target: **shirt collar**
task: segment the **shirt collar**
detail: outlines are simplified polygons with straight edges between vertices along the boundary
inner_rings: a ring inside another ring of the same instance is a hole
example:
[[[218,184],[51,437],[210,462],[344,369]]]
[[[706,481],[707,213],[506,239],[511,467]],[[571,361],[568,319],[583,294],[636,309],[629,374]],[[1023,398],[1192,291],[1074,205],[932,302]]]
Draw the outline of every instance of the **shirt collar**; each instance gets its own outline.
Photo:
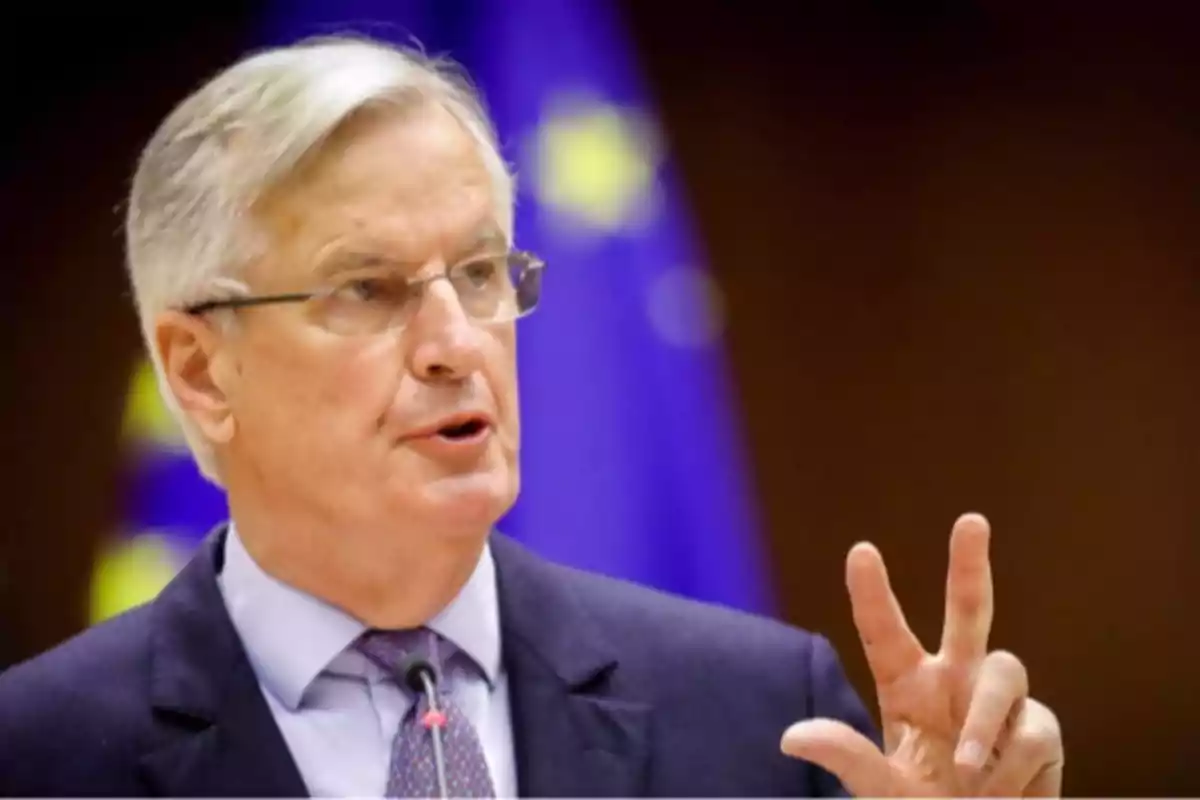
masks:
[[[366,630],[366,626],[345,612],[266,573],[249,554],[231,522],[225,540],[223,569],[218,579],[231,619],[262,682],[289,710],[297,710],[308,687],[327,666]],[[475,662],[493,687],[501,667],[499,615],[494,563],[489,546],[485,545],[475,569],[456,597],[426,625],[455,645]]]

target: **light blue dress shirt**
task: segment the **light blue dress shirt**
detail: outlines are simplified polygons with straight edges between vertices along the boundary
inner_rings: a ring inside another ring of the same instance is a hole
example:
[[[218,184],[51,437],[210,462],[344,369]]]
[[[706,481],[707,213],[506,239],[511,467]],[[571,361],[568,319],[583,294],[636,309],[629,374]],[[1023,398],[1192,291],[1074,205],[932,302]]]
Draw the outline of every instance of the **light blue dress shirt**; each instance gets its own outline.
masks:
[[[366,627],[344,612],[269,576],[249,555],[232,524],[225,542],[224,567],[219,577],[220,589],[269,707],[311,795],[330,797],[381,797],[385,791],[392,739],[414,699],[408,690],[350,646]],[[507,682],[501,659],[499,614],[494,561],[486,547],[474,572],[457,597],[427,626],[452,642],[475,663],[450,668],[444,678],[454,700],[477,729],[498,797],[516,797],[517,786]]]

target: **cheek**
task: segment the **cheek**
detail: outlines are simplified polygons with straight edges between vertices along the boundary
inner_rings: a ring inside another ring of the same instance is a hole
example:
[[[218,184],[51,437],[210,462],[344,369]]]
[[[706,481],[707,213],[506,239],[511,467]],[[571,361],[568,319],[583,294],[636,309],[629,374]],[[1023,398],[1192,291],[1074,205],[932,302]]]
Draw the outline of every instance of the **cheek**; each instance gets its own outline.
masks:
[[[252,379],[260,383],[260,396],[272,407],[260,409],[266,415],[292,425],[319,426],[326,430],[344,428],[346,434],[372,426],[389,405],[399,379],[398,360],[392,356],[389,342],[362,342],[320,334],[284,343],[276,339],[274,346],[260,348]]]
[[[395,344],[388,340],[378,340],[367,344],[336,342],[323,359],[324,368],[320,375],[323,404],[334,409],[345,409],[354,416],[368,416],[373,420],[384,414],[393,402],[403,375],[403,362],[395,352]]]
[[[519,397],[518,388],[515,337],[511,329],[500,333],[490,342],[487,360],[487,375],[491,391],[497,404],[497,409],[509,431],[515,436],[519,431]]]

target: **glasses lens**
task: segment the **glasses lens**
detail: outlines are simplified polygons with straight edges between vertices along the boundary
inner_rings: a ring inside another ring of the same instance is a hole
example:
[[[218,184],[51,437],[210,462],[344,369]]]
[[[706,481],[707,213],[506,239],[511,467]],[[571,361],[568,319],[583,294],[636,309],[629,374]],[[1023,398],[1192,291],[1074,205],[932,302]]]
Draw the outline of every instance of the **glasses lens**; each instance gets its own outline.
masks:
[[[415,291],[403,277],[390,275],[350,277],[344,280],[317,301],[315,313],[320,317],[319,322],[332,332],[344,335],[360,335],[380,332],[402,321],[415,295]]]
[[[509,321],[526,313],[533,307],[528,302],[530,295],[529,277],[531,273],[529,258],[516,254],[476,260],[456,266],[451,272],[450,279],[466,312],[474,318],[483,321]],[[537,286],[533,290],[533,297],[536,304]]]
[[[352,276],[315,298],[311,304],[314,321],[332,332],[344,335],[372,334],[404,325],[420,301],[422,284],[412,285],[407,277],[394,275]],[[513,320],[530,312],[537,306],[541,291],[541,263],[523,254],[511,254],[473,260],[457,265],[450,270],[448,277],[464,310],[471,318],[485,322],[501,322]]]
[[[527,261],[521,265],[518,276],[515,282],[516,292],[516,303],[519,315],[524,315],[534,311],[539,304],[542,286],[543,264],[533,261]]]

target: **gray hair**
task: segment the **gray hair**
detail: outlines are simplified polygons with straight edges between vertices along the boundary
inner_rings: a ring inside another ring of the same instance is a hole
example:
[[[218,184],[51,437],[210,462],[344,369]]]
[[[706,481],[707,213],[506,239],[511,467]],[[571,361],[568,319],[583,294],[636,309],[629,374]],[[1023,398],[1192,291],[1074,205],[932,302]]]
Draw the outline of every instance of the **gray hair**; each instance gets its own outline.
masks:
[[[219,485],[213,447],[183,414],[168,385],[154,339],[154,319],[160,312],[246,289],[237,279],[241,268],[260,253],[263,243],[251,224],[252,205],[298,169],[350,117],[361,110],[383,106],[405,108],[420,100],[441,103],[477,140],[486,166],[492,175],[499,224],[511,243],[514,199],[513,178],[501,156],[492,124],[476,91],[453,62],[360,37],[325,37],[256,53],[226,69],[180,103],[162,123],[142,152],[131,186],[125,228],[128,269],[143,335],[164,401],[177,422],[201,472]]]

